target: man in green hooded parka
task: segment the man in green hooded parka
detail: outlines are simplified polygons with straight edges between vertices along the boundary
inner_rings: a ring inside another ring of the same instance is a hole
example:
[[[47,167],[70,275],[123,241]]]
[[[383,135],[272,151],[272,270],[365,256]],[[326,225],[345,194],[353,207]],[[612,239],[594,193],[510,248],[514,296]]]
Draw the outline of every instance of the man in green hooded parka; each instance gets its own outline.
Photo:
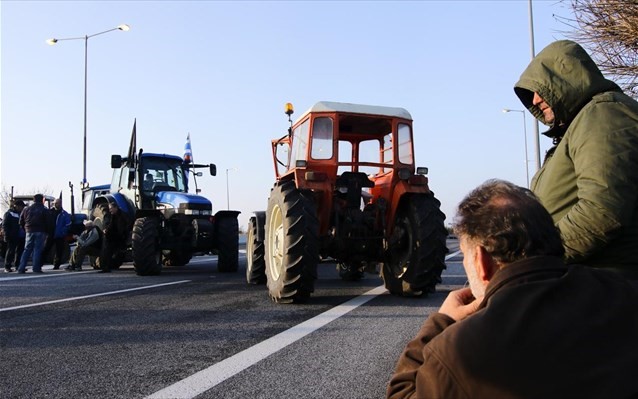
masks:
[[[638,279],[638,102],[624,93],[617,84],[605,78],[587,52],[574,41],[562,40],[550,44],[537,55],[522,74],[514,89],[524,106],[541,122],[550,128],[543,134],[553,139],[554,146],[548,151],[542,167],[532,180],[531,188],[550,213],[561,234],[567,263],[582,263],[593,267],[606,268],[620,273],[633,280]]]

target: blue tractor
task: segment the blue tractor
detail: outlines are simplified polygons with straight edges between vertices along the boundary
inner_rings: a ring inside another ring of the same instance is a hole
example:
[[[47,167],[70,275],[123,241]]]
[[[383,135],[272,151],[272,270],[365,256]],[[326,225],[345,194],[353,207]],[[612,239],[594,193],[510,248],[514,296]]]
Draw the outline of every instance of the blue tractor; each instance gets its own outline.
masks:
[[[184,162],[180,156],[153,153],[135,152],[135,126],[128,156],[112,155],[111,166],[114,171],[109,193],[95,198],[91,215],[98,225],[108,224],[108,202],[115,202],[131,219],[130,253],[137,275],[158,275],[164,266],[180,266],[188,264],[194,254],[214,252],[218,253],[218,272],[236,272],[238,267],[238,211],[224,210],[213,213],[211,201],[202,196],[189,193],[189,183],[195,186],[195,193],[199,192],[196,185],[196,177],[203,174],[197,168],[208,168],[212,176],[216,176],[216,166],[212,164],[202,165]],[[111,264],[117,266],[124,260],[125,254],[116,254]]]

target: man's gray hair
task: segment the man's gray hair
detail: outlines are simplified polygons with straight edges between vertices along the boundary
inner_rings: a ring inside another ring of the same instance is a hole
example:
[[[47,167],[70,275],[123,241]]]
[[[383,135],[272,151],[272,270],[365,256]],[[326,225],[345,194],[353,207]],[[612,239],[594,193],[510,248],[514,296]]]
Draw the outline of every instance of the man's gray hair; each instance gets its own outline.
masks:
[[[532,256],[545,255],[564,256],[564,251],[559,230],[554,224],[551,216],[531,191],[506,181],[493,179],[487,181],[468,194],[458,206],[458,212],[454,222],[454,229],[459,238],[465,238],[483,247],[499,264],[505,264]]]

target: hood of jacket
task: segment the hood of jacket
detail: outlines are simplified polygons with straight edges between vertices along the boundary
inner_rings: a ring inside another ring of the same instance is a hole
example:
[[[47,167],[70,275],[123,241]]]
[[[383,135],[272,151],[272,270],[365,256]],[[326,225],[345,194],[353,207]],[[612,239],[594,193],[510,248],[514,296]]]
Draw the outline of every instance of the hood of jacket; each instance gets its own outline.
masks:
[[[616,83],[605,78],[587,52],[578,44],[569,40],[561,40],[553,43],[544,48],[531,62],[515,85],[514,90],[524,106],[541,122],[551,128],[542,134],[551,137],[559,137],[563,135],[567,127],[576,116],[583,106],[589,102],[594,95],[608,91],[622,91]],[[547,123],[540,108],[532,104],[533,96],[536,91],[552,109],[555,116],[554,123]]]

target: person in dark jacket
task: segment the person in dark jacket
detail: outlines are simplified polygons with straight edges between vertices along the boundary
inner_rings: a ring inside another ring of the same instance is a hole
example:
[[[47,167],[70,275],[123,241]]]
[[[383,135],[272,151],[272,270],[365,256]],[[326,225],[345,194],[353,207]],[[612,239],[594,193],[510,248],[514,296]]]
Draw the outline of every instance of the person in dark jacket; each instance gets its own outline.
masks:
[[[102,254],[100,258],[100,273],[105,273],[110,272],[113,256],[119,252],[126,250],[130,233],[130,224],[128,216],[120,209],[116,202],[109,202],[109,209],[110,217],[103,231],[104,234]]]
[[[77,245],[72,254],[69,265],[64,269],[68,271],[81,271],[84,258],[88,255],[91,256],[100,256],[102,248],[103,234],[99,227],[95,226],[94,222],[90,220],[84,220],[85,229],[77,238]]]
[[[42,251],[46,239],[47,219],[47,210],[42,202],[44,198],[42,194],[37,194],[33,196],[34,203],[23,210],[19,218],[19,222],[26,232],[25,246],[17,272],[20,273],[25,273],[28,260],[33,254],[33,273],[42,273]]]
[[[53,247],[55,249],[53,259],[53,269],[59,269],[63,259],[65,250],[68,247],[67,236],[69,232],[71,224],[71,218],[68,212],[63,209],[61,197],[54,200],[54,205],[53,209],[49,210],[48,216],[51,220],[51,230],[47,232],[48,234],[43,253],[45,257]]]
[[[387,398],[621,398],[638,397],[638,380],[634,377],[638,366],[638,293],[626,279],[616,273],[578,265],[566,266],[563,259],[564,252],[559,233],[551,217],[531,191],[503,181],[493,180],[485,183],[470,193],[459,205],[454,227],[464,255],[463,264],[471,287],[451,291],[438,312],[430,315],[416,336],[403,351],[387,388]]]
[[[15,200],[10,208],[3,216],[2,225],[3,236],[6,243],[6,253],[4,254],[5,262],[4,268],[6,272],[12,272],[14,264],[17,268],[24,248],[24,232],[19,223],[19,217],[25,205],[22,200]]]
[[[583,47],[572,41],[562,40],[550,44],[533,59],[513,88],[525,107],[541,122],[550,128],[543,134],[553,139],[554,147],[549,150],[541,168],[532,180],[531,188],[549,212],[560,231],[566,252],[565,257],[567,263],[580,263],[590,266],[614,270],[632,279],[638,279],[638,183],[638,102],[623,93],[617,84],[605,78]]]

